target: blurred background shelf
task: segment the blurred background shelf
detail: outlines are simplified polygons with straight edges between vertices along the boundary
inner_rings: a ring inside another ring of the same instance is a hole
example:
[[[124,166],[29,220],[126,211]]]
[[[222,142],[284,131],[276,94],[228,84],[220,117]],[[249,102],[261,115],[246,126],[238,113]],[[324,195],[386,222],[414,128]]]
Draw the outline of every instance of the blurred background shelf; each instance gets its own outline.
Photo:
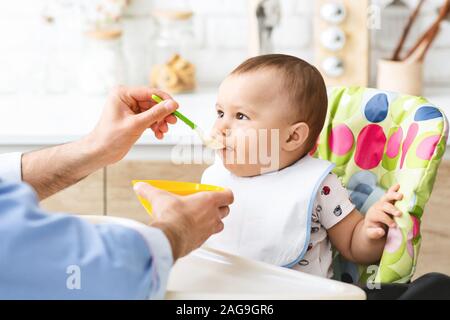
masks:
[[[18,94],[16,95],[0,95],[0,152],[25,151],[46,146],[64,143],[75,140],[89,133],[94,127],[99,117],[106,100],[106,96],[87,96],[74,94],[66,95],[45,95],[35,96]],[[201,142],[189,127],[180,122],[171,127],[170,131],[163,140],[157,140],[149,129],[139,140],[136,146],[129,154],[128,158],[161,159],[170,160],[169,148],[175,145],[191,144],[200,146]],[[180,103],[180,111],[186,114],[200,126],[206,130],[212,127],[216,116],[215,112],[216,94],[213,89],[205,89],[194,94],[183,94],[175,95],[175,99]],[[148,153],[142,152],[152,146],[152,152]]]
[[[79,94],[57,95],[0,95],[0,152],[15,151],[25,151],[35,148],[64,143],[78,139],[90,132],[94,127],[106,100],[106,96],[88,96]],[[200,145],[200,141],[197,137],[188,127],[181,123],[173,125],[164,140],[157,140],[149,130],[138,141],[136,147],[128,154],[128,159],[158,159],[163,160],[169,148],[179,144],[189,144]],[[188,115],[201,127],[208,131],[212,126],[216,117],[215,108],[217,88],[207,87],[194,93],[173,95],[180,105],[180,111]],[[441,108],[450,120],[450,88],[440,87],[434,87],[425,89],[424,97]],[[142,151],[151,146],[154,151],[153,156]],[[161,153],[165,149],[165,154]]]

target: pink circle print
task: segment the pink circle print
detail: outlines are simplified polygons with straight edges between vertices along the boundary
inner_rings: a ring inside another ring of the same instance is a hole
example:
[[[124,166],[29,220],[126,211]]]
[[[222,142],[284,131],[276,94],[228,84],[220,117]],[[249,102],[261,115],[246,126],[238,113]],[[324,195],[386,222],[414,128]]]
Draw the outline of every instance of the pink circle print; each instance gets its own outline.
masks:
[[[395,252],[400,249],[403,239],[403,237],[400,228],[396,227],[397,228],[389,228],[385,246],[385,250],[391,254]]]
[[[370,124],[363,128],[358,137],[355,155],[355,163],[361,168],[365,170],[369,170],[375,168],[380,162],[382,158],[384,149],[386,142],[386,137],[383,131],[383,128],[378,125],[374,124]]]
[[[413,223],[413,237],[416,238],[420,233],[420,220],[416,217],[412,215],[410,216]]]
[[[342,156],[348,153],[352,149],[354,142],[354,137],[352,132],[345,124],[341,124],[336,126],[331,130],[329,140],[329,146],[331,151],[338,156]]]
[[[440,135],[434,135],[436,136],[431,136],[426,138],[422,141],[420,143],[418,147],[417,148],[416,153],[417,157],[423,160],[429,160],[431,159],[433,155],[437,145],[441,137]]]
[[[403,131],[401,127],[399,127],[397,131],[389,138],[386,149],[386,155],[390,158],[394,158],[398,155],[403,137]]]

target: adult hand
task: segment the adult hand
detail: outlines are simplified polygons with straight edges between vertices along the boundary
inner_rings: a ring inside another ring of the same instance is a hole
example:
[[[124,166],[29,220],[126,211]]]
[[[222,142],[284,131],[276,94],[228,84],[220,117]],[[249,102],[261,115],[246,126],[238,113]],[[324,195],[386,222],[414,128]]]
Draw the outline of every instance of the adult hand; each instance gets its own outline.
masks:
[[[229,206],[233,201],[233,195],[231,191],[227,190],[216,192],[201,192],[187,196],[178,196],[153,187],[145,183],[137,183],[134,188],[138,195],[145,198],[150,201],[152,205],[152,209],[155,219],[151,226],[161,229],[167,236],[171,244],[174,260],[184,256],[193,250],[201,246],[210,236],[223,230],[223,224],[222,219],[229,214]]]
[[[109,96],[100,119],[93,131],[88,135],[87,140],[91,147],[102,159],[104,165],[112,164],[122,159],[147,128],[152,129],[157,139],[162,139],[164,134],[168,132],[168,124],[173,124],[177,122],[176,118],[172,113],[178,108],[178,104],[174,101],[170,95],[162,91],[146,87],[131,88],[120,86],[113,90]],[[164,101],[158,104],[151,99],[152,93],[160,96]]]
[[[146,87],[131,88],[123,87],[117,87],[109,96],[101,117],[97,125],[91,133],[77,141],[23,154],[22,159],[22,180],[33,186],[41,200],[79,181],[93,172],[122,159],[147,128],[151,128],[158,139],[162,139],[164,135],[168,130],[168,124],[176,123],[176,119],[172,114],[178,106],[167,93]],[[165,101],[157,105],[151,98],[152,94],[160,95]]]

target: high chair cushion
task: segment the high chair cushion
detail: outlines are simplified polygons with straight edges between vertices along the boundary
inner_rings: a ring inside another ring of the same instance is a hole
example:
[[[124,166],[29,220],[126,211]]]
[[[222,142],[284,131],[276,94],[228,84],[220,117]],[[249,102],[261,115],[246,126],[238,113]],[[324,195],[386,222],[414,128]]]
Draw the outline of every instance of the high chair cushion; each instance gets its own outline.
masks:
[[[343,184],[349,190],[350,198],[359,210],[363,213],[384,194],[387,189],[396,183],[400,183],[400,191],[405,197],[394,204],[403,212],[402,218],[396,218],[398,228],[388,230],[387,240],[379,266],[356,266],[337,255],[335,261],[335,275],[339,280],[363,283],[368,281],[380,283],[408,282],[414,274],[421,242],[420,225],[425,206],[430,196],[437,173],[437,169],[445,151],[448,134],[448,122],[443,112],[424,98],[359,87],[337,87],[329,89],[329,106],[324,128],[314,149],[310,153],[319,158],[334,162],[336,166],[333,172],[339,176]]]

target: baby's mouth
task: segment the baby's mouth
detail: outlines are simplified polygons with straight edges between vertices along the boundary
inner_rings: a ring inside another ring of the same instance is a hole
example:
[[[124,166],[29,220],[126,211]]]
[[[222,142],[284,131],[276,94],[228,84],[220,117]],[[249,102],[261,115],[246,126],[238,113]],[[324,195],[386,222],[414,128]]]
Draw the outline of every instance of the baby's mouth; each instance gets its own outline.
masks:
[[[234,150],[234,148],[226,144],[226,139],[221,138],[223,137],[212,136],[212,138],[216,140],[219,146],[220,145],[221,147],[216,149],[219,151],[230,151]]]
[[[219,150],[217,151],[221,151],[223,153],[230,153],[234,151],[234,148],[232,146],[226,145],[224,142],[223,144],[223,148],[222,148]]]
[[[234,141],[232,138],[228,137],[224,137],[221,135],[216,135],[212,134],[211,137],[216,140],[221,147],[216,149],[218,151],[224,153],[230,153],[235,151]]]
[[[234,150],[234,148],[230,146],[225,146],[219,150],[224,151],[225,151],[229,152]]]

